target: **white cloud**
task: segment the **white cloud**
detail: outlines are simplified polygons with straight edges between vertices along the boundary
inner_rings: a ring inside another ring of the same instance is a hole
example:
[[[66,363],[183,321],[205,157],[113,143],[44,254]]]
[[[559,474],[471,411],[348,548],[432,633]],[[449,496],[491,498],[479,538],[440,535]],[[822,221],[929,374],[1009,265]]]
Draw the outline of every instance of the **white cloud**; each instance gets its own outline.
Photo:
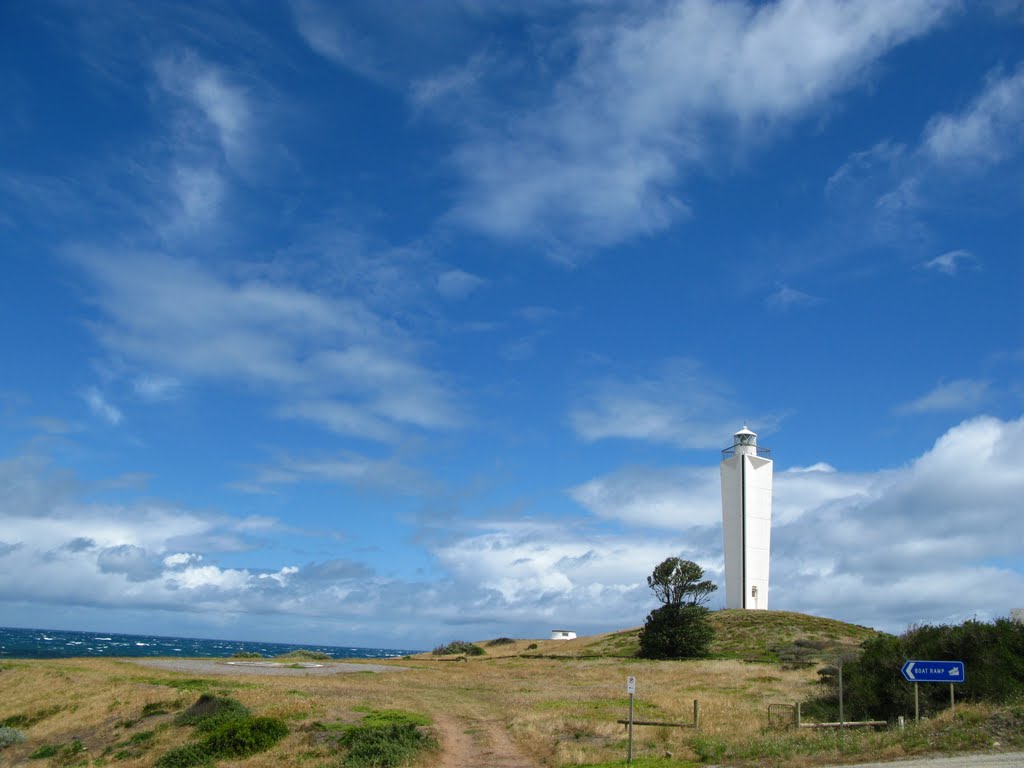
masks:
[[[466,297],[482,286],[485,282],[482,278],[458,269],[444,271],[437,279],[437,290],[445,299],[461,299]]]
[[[316,0],[292,0],[291,7],[298,31],[309,46],[319,54],[371,80],[379,81],[386,80],[385,68],[371,39],[359,33],[347,24],[342,14],[330,4],[321,3]]]
[[[956,3],[931,0],[895,3],[788,0],[766,4],[681,0],[670,4],[591,8],[579,18],[571,39],[551,43],[575,53],[570,69],[544,93],[535,94],[535,105],[510,117],[506,109],[482,107],[482,114],[459,112],[457,119],[469,122],[468,138],[452,155],[467,184],[453,216],[472,227],[497,237],[542,239],[571,259],[575,247],[601,246],[666,228],[689,211],[678,190],[694,169],[723,157],[721,135],[730,135],[732,148],[748,149],[769,140],[778,126],[794,120],[863,80],[873,63],[894,47],[929,31]]]
[[[94,284],[93,299],[102,317],[91,326],[103,346],[114,356],[140,369],[165,371],[159,378],[141,374],[137,380],[140,396],[169,396],[181,381],[226,379],[259,385],[286,401],[276,408],[281,416],[311,420],[334,430],[376,439],[390,439],[402,426],[441,430],[459,425],[461,417],[443,379],[416,360],[416,342],[386,316],[346,293],[317,293],[289,283],[283,274],[274,282],[225,274],[195,262],[149,253],[105,253],[96,249],[78,248],[68,252]]]
[[[718,468],[679,468],[659,470],[638,467],[618,471],[589,481],[570,490],[571,497],[586,509],[602,518],[619,520],[633,525],[657,527],[668,530],[683,530],[695,527],[716,525],[721,519],[720,482]]]
[[[579,436],[588,441],[612,438],[628,438],[671,444],[686,448],[718,448],[737,428],[736,407],[727,396],[727,387],[706,374],[696,361],[676,358],[665,362],[646,375],[627,380],[608,378],[591,386],[570,413],[570,422]]]
[[[150,374],[145,374],[137,377],[133,380],[132,385],[135,394],[146,401],[157,402],[173,399],[178,396],[181,388],[181,382],[172,377]]]
[[[1003,191],[1007,178],[1012,187],[1019,179],[1019,162],[1024,146],[1024,67],[1023,63],[1008,75],[999,70],[989,75],[977,96],[959,113],[937,114],[928,120],[916,145],[908,146],[884,139],[867,151],[854,153],[828,180],[826,193],[856,210],[872,222],[870,230],[885,241],[930,248],[931,235],[922,215],[930,210],[943,211],[967,203],[969,207],[979,207],[979,197],[986,197],[985,208],[1002,211],[1013,198]],[[952,275],[965,266],[978,267],[978,258],[968,251],[958,248],[921,263],[920,267]]]
[[[238,169],[247,164],[253,129],[253,113],[245,87],[229,82],[224,71],[191,52],[185,52],[175,56],[166,56],[157,60],[154,67],[160,83],[164,89],[192,107],[206,124],[199,126],[194,118],[186,117],[178,128],[184,149],[204,140],[203,135],[209,131],[229,165]]]
[[[109,424],[115,426],[121,422],[123,415],[119,409],[108,401],[100,391],[95,387],[90,387],[81,395],[92,413],[105,421]]]
[[[897,411],[905,413],[919,413],[943,411],[967,411],[976,410],[989,400],[991,393],[990,381],[976,379],[960,379],[941,383],[933,389],[915,400],[897,407]]]
[[[638,625],[653,602],[644,582],[654,565],[673,554],[697,561],[721,585],[721,532],[717,524],[717,467],[624,470],[573,489],[572,494],[595,513],[595,519],[467,521],[456,538],[427,545],[439,569],[428,583],[381,577],[358,563],[336,555],[301,566],[286,560],[269,567],[252,567],[240,552],[231,568],[216,564],[217,545],[253,527],[245,521],[152,504],[98,505],[77,501],[73,484],[59,482],[40,461],[24,458],[0,463],[0,517],[4,524],[0,572],[19,577],[0,579],[0,605],[29,600],[35,604],[185,612],[210,622],[243,613],[313,622],[325,617],[387,637],[399,626],[418,627],[420,640],[455,625],[480,636],[500,631],[534,637],[562,622],[586,632]],[[773,524],[772,607],[827,615],[895,631],[915,621],[949,621],[1005,615],[1024,587],[1019,543],[1024,537],[1018,501],[1024,493],[1024,469],[1012,447],[1024,442],[1024,418],[1009,422],[987,417],[966,421],[943,434],[928,451],[906,465],[852,474],[823,463],[777,471]],[[256,521],[267,536],[281,530]],[[310,471],[331,473],[327,464]]]
[[[433,484],[424,474],[394,459],[376,459],[351,453],[338,456],[315,458],[283,457],[273,465],[258,472],[253,482],[244,484],[250,490],[261,489],[271,486],[309,481],[338,483],[403,495],[421,494],[432,488]]]
[[[815,306],[820,304],[825,300],[786,285],[783,285],[765,299],[765,304],[770,308],[781,311],[786,311],[794,308]]]
[[[969,251],[959,249],[946,252],[934,258],[922,263],[923,268],[937,271],[947,275],[954,276],[963,266],[971,266],[976,267],[978,263],[977,257]]]
[[[984,167],[993,165],[1024,148],[1021,137],[1024,124],[1024,64],[1011,74],[994,74],[989,77],[984,89],[967,108],[958,114],[943,114],[932,118],[925,129],[923,143],[925,151],[938,163],[971,167]]]

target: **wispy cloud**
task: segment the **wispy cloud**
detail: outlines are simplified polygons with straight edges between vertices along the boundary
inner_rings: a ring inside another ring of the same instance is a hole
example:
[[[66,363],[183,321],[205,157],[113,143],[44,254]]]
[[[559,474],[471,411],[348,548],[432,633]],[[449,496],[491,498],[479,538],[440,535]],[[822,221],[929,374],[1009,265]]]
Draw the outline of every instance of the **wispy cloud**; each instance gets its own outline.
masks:
[[[966,250],[959,249],[946,252],[921,264],[922,268],[933,270],[951,276],[956,275],[963,266],[978,267],[978,259],[974,254]]]
[[[936,115],[929,122],[923,135],[923,146],[928,155],[938,163],[970,168],[981,168],[993,165],[1024,150],[1021,127],[1024,122],[1024,64],[1008,75],[998,71],[990,75],[982,92],[961,113]]]
[[[383,61],[371,38],[361,34],[348,24],[343,14],[334,5],[314,0],[291,0],[290,4],[298,31],[309,46],[319,54],[371,80],[384,81],[389,79]]]
[[[719,447],[737,428],[737,405],[729,397],[729,390],[723,382],[717,381],[696,362],[688,359],[672,359],[659,366],[650,375],[625,378],[607,378],[592,384],[570,412],[570,422],[579,436],[588,441],[612,438],[628,438],[676,445],[685,448],[705,449]]]
[[[978,379],[959,379],[941,383],[927,393],[916,399],[897,408],[898,413],[920,413],[946,411],[973,411],[984,405],[990,398],[992,394],[990,381]]]
[[[416,341],[363,301],[343,294],[319,294],[280,279],[274,283],[222,273],[197,263],[156,254],[107,252],[81,247],[68,252],[92,283],[92,298],[101,316],[92,326],[100,343],[111,353],[141,371],[137,380],[149,382],[140,394],[168,395],[170,381],[226,379],[268,387],[281,400],[275,409],[283,417],[308,419],[334,430],[384,440],[402,426],[427,429],[450,428],[460,423],[461,415],[443,378],[417,361]],[[160,382],[148,377],[151,370],[164,371]]]
[[[109,424],[115,426],[121,422],[123,417],[121,410],[109,402],[103,394],[95,387],[90,387],[83,392],[82,396],[87,405],[92,413]]]
[[[806,293],[787,285],[782,285],[765,299],[765,304],[768,308],[780,311],[786,311],[794,308],[815,306],[824,302],[823,298]]]
[[[453,269],[444,272],[437,277],[437,289],[441,296],[450,300],[464,299],[487,282],[478,276],[459,269]]]
[[[959,112],[935,114],[922,129],[919,141],[905,144],[884,139],[868,150],[854,153],[828,180],[825,190],[832,200],[856,212],[870,223],[868,230],[879,240],[931,246],[930,229],[924,218],[927,212],[960,205],[966,196],[971,206],[979,206],[978,196],[989,196],[986,203],[993,210],[1015,205],[1017,199],[1002,192],[1008,179],[1011,189],[1018,189],[1021,176],[1019,162],[1024,152],[1024,141],[1020,127],[1024,122],[1024,63],[1009,74],[1000,69],[989,74],[975,98]],[[964,265],[977,265],[977,259],[969,250],[957,249],[928,260],[920,266],[953,275]],[[991,184],[997,172],[1001,174],[999,183]]]
[[[554,255],[574,259],[574,249],[610,245],[635,236],[660,231],[690,212],[678,190],[695,169],[723,158],[713,138],[728,132],[735,146],[750,149],[769,140],[775,127],[802,118],[809,110],[861,82],[875,61],[894,47],[929,31],[956,3],[927,0],[887,5],[820,2],[811,7],[793,0],[761,5],[682,0],[671,4],[620,9],[595,9],[580,18],[570,38],[551,43],[574,52],[571,67],[544,92],[533,93],[533,106],[509,116],[507,110],[484,109],[456,119],[471,122],[466,139],[452,155],[466,185],[452,216],[466,225],[498,237],[547,241]],[[794,39],[814,42],[793,46]]]
[[[396,495],[417,495],[426,494],[435,489],[435,485],[424,473],[404,464],[396,458],[382,459],[372,458],[349,452],[337,456],[300,458],[294,457],[279,458],[273,465],[260,469],[252,480],[235,486],[248,491],[260,491],[276,486],[297,484],[309,481],[339,484]]]
[[[224,158],[232,167],[241,168],[247,162],[254,130],[252,109],[245,88],[230,82],[223,70],[190,51],[185,51],[173,56],[165,56],[156,61],[154,67],[162,88],[180,100],[181,104],[191,108],[192,112],[179,113],[177,129],[179,140],[194,147],[196,142],[203,142],[209,132]]]

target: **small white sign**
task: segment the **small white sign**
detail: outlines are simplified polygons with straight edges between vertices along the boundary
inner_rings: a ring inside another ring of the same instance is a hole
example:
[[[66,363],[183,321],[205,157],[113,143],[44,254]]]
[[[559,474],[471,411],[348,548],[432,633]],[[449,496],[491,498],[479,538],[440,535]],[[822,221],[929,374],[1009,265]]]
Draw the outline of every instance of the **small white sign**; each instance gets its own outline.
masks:
[[[634,695],[636,692],[636,676],[628,676],[627,679],[627,693],[630,695]]]

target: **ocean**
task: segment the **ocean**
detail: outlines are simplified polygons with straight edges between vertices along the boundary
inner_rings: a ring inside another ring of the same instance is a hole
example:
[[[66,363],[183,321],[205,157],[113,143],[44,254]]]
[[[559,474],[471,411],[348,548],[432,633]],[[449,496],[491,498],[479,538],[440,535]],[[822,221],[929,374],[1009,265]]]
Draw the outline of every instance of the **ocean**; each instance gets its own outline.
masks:
[[[393,658],[421,652],[416,650],[287,644],[264,642],[186,638],[94,632],[68,631],[0,627],[0,658],[63,658],[88,656],[129,657],[230,657],[239,652],[256,652],[269,658],[297,650],[319,651],[337,659],[356,658]]]

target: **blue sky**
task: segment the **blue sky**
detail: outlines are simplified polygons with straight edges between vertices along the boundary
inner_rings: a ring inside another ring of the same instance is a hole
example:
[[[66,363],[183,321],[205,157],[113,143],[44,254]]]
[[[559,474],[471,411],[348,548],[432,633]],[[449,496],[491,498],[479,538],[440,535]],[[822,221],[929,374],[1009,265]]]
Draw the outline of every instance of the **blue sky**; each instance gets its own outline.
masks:
[[[587,633],[639,625],[653,604],[644,577],[670,554],[695,560],[722,584],[718,459],[745,421],[776,459],[771,605],[885,628],[1000,616],[1023,604],[1024,321],[1020,310],[1024,197],[1024,6],[1018,2],[598,2],[295,3],[6,3],[0,11],[0,350],[0,624],[417,648],[456,638],[543,637],[556,626]]]

